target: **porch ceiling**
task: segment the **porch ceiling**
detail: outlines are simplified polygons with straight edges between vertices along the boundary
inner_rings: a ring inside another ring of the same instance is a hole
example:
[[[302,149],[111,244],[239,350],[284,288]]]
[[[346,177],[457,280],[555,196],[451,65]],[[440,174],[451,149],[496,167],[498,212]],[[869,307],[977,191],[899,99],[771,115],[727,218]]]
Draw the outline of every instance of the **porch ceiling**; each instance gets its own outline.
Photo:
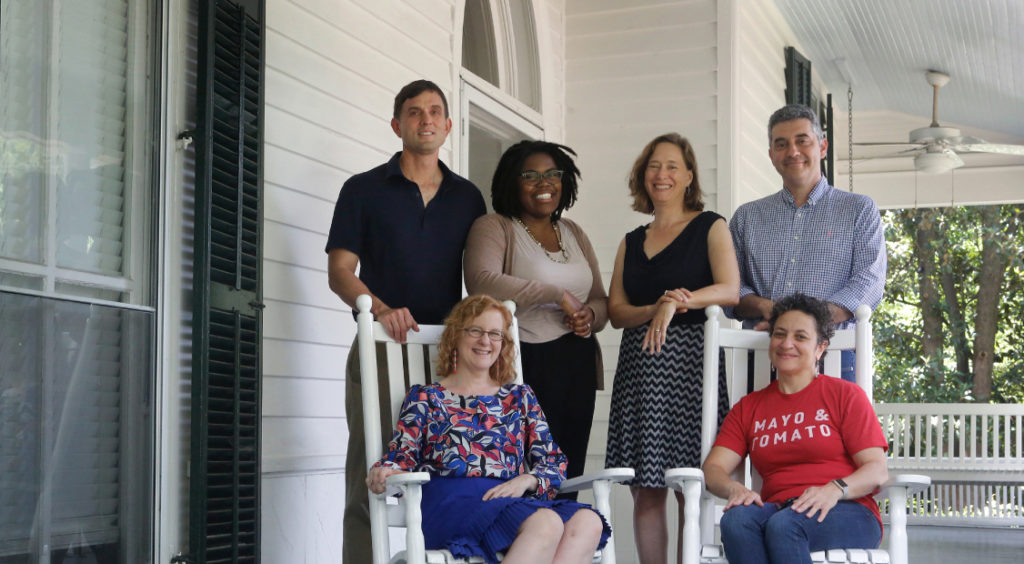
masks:
[[[952,80],[939,91],[938,117],[941,124],[961,128],[964,135],[976,135],[991,142],[1024,143],[1024,27],[1024,3],[1019,0],[909,0],[773,0],[802,45],[802,51],[832,94],[834,107],[845,121],[847,74],[854,87],[854,141],[906,141],[909,130],[930,124],[932,91],[923,74],[930,68],[950,74]],[[837,137],[838,156],[846,154],[845,127],[842,123],[842,142]],[[1023,157],[1000,158],[1001,164],[1024,164]],[[881,154],[876,150],[857,150],[857,158]],[[838,60],[845,59],[845,70]]]

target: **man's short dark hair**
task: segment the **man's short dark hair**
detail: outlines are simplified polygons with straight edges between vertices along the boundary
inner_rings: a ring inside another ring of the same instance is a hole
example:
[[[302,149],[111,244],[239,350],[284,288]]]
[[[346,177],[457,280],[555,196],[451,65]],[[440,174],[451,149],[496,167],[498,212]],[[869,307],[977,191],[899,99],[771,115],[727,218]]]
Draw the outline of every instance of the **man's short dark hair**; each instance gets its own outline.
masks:
[[[768,130],[769,144],[773,142],[772,135],[772,129],[779,123],[789,121],[796,119],[808,119],[811,123],[813,131],[820,143],[824,138],[823,130],[817,115],[810,107],[800,104],[789,104],[775,111],[771,116],[768,123]]]
[[[537,140],[524,140],[508,148],[500,159],[492,179],[492,205],[495,212],[511,218],[520,217],[523,210],[520,198],[520,176],[524,164],[528,157],[535,154],[545,154],[551,157],[557,169],[563,171],[561,182],[561,193],[558,205],[551,215],[552,220],[559,219],[563,211],[570,208],[576,202],[578,190],[578,181],[581,174],[573,158],[576,154],[571,148],[555,143]]]
[[[402,88],[396,96],[394,102],[393,117],[397,120],[400,116],[404,102],[425,92],[433,92],[438,94],[442,100],[444,109],[445,117],[449,117],[449,109],[447,100],[445,94],[434,82],[424,79],[420,79],[409,83]]]

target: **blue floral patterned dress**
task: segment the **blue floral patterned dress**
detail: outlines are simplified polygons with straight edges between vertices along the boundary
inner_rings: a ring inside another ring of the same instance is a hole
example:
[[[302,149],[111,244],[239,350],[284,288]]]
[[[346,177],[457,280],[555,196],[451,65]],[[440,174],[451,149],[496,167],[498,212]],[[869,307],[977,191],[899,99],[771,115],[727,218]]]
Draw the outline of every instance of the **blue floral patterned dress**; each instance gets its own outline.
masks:
[[[383,458],[374,465],[409,471],[427,471],[433,474],[431,481],[424,485],[422,507],[425,542],[428,549],[446,548],[458,557],[481,556],[494,564],[493,554],[510,547],[522,522],[540,508],[551,508],[566,521],[578,510],[589,506],[571,501],[552,499],[565,476],[566,458],[551,437],[545,417],[531,388],[526,385],[505,385],[493,395],[469,396],[458,395],[437,384],[412,386],[405,399],[394,435]],[[492,487],[524,473],[530,473],[539,479],[539,489],[530,497],[481,500],[483,494]],[[601,546],[606,542],[610,529],[605,522]]]

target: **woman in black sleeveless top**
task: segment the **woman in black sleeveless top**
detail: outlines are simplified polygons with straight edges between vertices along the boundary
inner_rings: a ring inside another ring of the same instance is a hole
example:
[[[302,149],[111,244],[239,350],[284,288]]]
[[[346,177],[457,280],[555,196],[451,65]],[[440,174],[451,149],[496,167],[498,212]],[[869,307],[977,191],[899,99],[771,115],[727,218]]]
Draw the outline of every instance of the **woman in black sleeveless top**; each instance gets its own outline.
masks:
[[[642,564],[666,562],[667,543],[665,469],[700,466],[700,423],[702,379],[704,308],[710,305],[736,305],[739,295],[739,273],[730,234],[723,216],[704,210],[693,147],[676,133],[659,136],[647,145],[635,163],[629,181],[634,210],[655,215],[653,221],[627,234],[619,246],[609,296],[609,317],[613,326],[624,328],[613,388],[606,467],[634,467],[637,475],[631,483],[634,502],[634,531]],[[723,367],[719,383],[719,422],[729,406]],[[677,493],[682,521],[682,497]]]

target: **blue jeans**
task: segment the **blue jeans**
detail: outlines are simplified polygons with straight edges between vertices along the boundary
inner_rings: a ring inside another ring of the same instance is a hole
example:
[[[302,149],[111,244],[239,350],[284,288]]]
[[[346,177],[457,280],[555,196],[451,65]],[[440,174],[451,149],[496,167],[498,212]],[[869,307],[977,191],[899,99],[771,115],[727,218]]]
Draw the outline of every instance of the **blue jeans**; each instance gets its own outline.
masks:
[[[841,350],[841,376],[843,380],[849,381],[855,383],[855,362],[856,358],[855,351],[851,350]]]
[[[817,522],[817,513],[812,519],[787,507],[782,509],[776,503],[765,503],[762,508],[755,505],[733,507],[724,513],[721,522],[721,534],[727,559],[732,564],[754,564],[767,563],[780,564],[811,563],[810,552],[835,548],[877,548],[881,539],[881,526],[868,508],[854,501],[841,501],[830,511],[823,522]]]

